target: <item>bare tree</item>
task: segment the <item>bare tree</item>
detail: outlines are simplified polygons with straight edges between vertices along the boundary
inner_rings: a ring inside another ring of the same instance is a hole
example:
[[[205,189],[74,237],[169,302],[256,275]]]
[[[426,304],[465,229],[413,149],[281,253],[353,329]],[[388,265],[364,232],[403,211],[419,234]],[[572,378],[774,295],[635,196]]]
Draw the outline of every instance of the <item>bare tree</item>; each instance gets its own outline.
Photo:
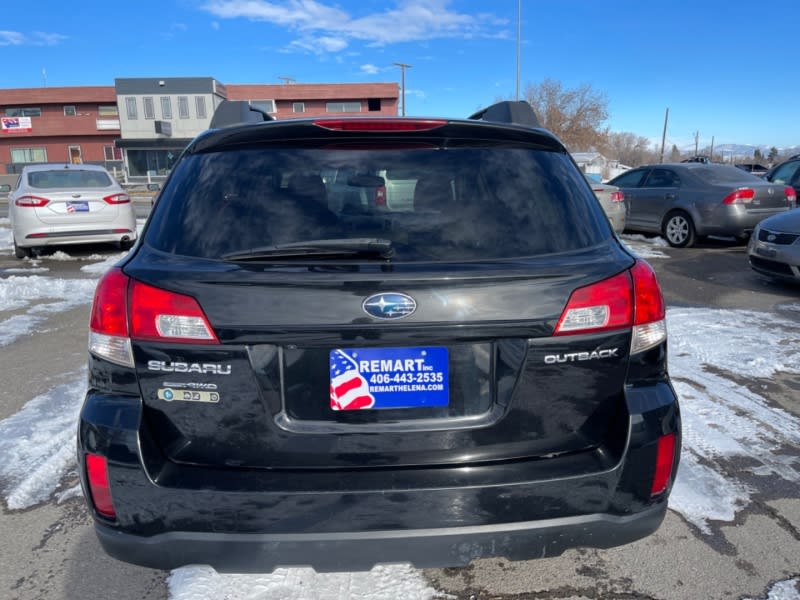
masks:
[[[564,88],[561,82],[547,78],[540,83],[528,85],[524,97],[534,108],[542,125],[557,135],[570,151],[599,151],[605,146],[608,130],[603,126],[608,117],[608,100],[605,93],[596,91],[588,84],[583,84],[575,88]]]
[[[605,152],[608,158],[615,159],[625,165],[634,167],[658,161],[658,155],[650,148],[651,144],[648,138],[629,132],[612,132],[607,134],[607,138]]]

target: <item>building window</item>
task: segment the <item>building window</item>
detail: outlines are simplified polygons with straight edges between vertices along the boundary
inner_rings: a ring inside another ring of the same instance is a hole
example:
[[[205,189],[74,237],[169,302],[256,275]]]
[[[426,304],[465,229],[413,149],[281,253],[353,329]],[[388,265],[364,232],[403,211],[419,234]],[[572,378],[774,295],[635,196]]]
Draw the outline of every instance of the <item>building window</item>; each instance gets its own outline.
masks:
[[[106,161],[118,161],[122,160],[122,150],[114,146],[104,146],[104,157]]]
[[[65,105],[64,104],[63,109],[64,116],[76,116],[77,114],[76,107],[73,105]]]
[[[11,148],[11,159],[12,163],[32,163],[47,162],[47,157],[46,148],[41,147],[37,148]]]
[[[12,107],[5,109],[5,116],[12,117],[41,117],[41,108],[35,107]]]
[[[189,112],[189,104],[188,97],[184,96],[178,96],[178,111],[180,119],[187,119],[190,117]]]
[[[372,112],[381,110],[381,98],[369,98],[368,101],[368,111]]]
[[[171,97],[161,97],[160,100],[161,104],[162,118],[166,120],[172,119],[172,114]]]
[[[145,119],[155,119],[154,101],[152,97],[143,97],[143,111]]]
[[[267,113],[275,113],[276,111],[275,104],[274,100],[251,100],[250,103],[251,106],[257,109]]]
[[[138,119],[136,97],[126,97],[126,104],[127,118],[130,120],[134,120]]]
[[[292,106],[292,109],[293,113],[304,113],[305,111],[305,107],[304,102],[294,102]]]
[[[206,108],[205,97],[201,96],[196,96],[195,98],[197,118],[200,119],[204,119],[207,117]]]
[[[116,105],[99,105],[98,108],[98,117],[118,117],[119,113],[118,109]]]
[[[326,111],[330,113],[361,112],[361,102],[327,102],[326,105]]]

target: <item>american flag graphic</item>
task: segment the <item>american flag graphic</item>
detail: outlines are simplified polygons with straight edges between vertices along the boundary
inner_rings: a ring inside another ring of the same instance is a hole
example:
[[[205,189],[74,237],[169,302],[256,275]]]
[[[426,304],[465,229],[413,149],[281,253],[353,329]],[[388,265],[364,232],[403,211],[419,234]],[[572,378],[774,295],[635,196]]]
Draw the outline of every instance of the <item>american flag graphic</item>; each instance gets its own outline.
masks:
[[[338,349],[330,353],[330,372],[331,376],[330,389],[330,401],[331,409],[336,411],[343,410],[354,410],[370,408],[375,404],[375,398],[370,394],[368,382],[359,371],[355,360],[342,351]]]
[[[66,207],[66,211],[69,213],[73,213],[77,210],[76,209],[74,205],[68,203]]]

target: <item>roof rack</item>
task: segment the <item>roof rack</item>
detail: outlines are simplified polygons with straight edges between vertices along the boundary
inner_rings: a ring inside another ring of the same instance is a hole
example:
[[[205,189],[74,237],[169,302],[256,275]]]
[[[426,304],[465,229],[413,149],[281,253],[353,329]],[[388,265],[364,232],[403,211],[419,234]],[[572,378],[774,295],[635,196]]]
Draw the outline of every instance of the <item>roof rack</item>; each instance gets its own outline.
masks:
[[[215,111],[210,124],[210,128],[214,129],[247,123],[257,123],[274,120],[271,116],[264,111],[253,106],[247,101],[241,101],[223,100]]]
[[[542,127],[533,108],[527,101],[501,101],[487,107],[471,115],[468,119],[520,125],[537,128]]]

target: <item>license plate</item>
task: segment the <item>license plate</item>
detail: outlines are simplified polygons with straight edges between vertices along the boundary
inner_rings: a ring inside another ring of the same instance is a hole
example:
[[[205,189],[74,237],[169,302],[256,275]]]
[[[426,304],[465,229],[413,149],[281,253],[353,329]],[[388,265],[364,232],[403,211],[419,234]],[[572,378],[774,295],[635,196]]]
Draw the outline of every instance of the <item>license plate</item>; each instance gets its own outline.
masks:
[[[777,255],[777,251],[775,249],[762,247],[758,246],[755,250],[756,254],[769,258],[773,258]]]
[[[66,210],[68,213],[83,212],[89,212],[89,205],[88,201],[68,201],[66,204]]]
[[[335,411],[373,409],[393,409],[448,406],[449,400],[448,365],[448,349],[443,347],[414,347],[410,348],[357,348],[337,349],[330,351],[330,407]]]

